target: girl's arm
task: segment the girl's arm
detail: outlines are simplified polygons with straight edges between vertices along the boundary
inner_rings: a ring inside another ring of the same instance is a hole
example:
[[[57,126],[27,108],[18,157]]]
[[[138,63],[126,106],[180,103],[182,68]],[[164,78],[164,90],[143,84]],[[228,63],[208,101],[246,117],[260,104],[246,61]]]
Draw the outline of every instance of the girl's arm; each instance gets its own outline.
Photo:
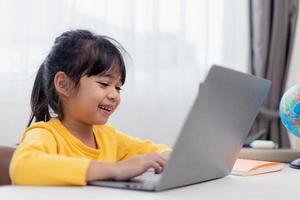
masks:
[[[107,163],[95,161],[91,162],[87,171],[86,181],[101,180],[127,180],[134,177],[142,174],[150,169],[154,169],[155,173],[160,173],[163,169],[171,153],[171,149],[165,145],[155,144],[148,140],[140,140],[136,138],[131,137],[119,132],[111,127],[115,134],[116,138],[115,138],[118,143],[118,147],[117,160],[122,160],[115,163]]]
[[[118,141],[118,148],[117,146],[118,151],[117,156],[117,160],[124,160],[130,158],[134,156],[147,154],[152,153],[157,153],[161,154],[164,158],[164,159],[168,159],[172,150],[172,149],[167,146],[163,144],[156,144],[149,140],[142,140],[124,134],[116,130],[115,129],[116,141]]]
[[[69,157],[61,155],[57,155],[57,147],[55,139],[50,133],[42,129],[35,129],[28,132],[28,133],[16,150],[10,164],[10,176],[13,184],[26,185],[86,185],[86,171],[91,161],[89,159],[76,157]]]
[[[114,163],[107,163],[95,161],[91,161],[91,162],[88,168],[86,177],[86,181],[101,180],[127,180],[142,174],[148,170],[148,169],[153,168],[156,173],[161,173],[167,161],[166,157],[169,153],[166,152],[165,154],[154,153],[136,156],[123,161],[121,161]]]
[[[155,173],[160,173],[165,165],[166,161],[166,153],[161,154],[154,153],[136,156],[119,162],[113,163],[94,161],[84,158],[69,157],[61,155],[57,155],[57,149],[56,142],[52,135],[46,131],[41,130],[32,130],[24,139],[15,152],[10,165],[10,174],[13,184],[32,185],[85,185],[87,181],[98,180],[107,180],[111,179],[116,180],[126,180],[139,175],[151,168],[155,169]]]

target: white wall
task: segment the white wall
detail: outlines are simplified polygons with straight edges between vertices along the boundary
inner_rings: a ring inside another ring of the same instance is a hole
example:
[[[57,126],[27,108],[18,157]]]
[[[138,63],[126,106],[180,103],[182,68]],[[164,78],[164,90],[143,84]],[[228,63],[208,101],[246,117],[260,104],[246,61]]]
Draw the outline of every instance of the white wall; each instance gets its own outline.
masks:
[[[20,74],[0,73],[0,120],[1,129],[0,136],[0,145],[13,145],[17,143],[28,121],[30,112],[29,113],[30,107],[29,101],[30,97],[30,91],[33,84],[33,74],[31,77]]]
[[[196,94],[199,83],[204,77],[212,63],[222,64],[241,71],[246,71],[247,66],[248,44],[247,26],[248,28],[247,9],[248,1],[232,0],[164,0],[160,1],[142,0],[135,1],[117,0],[87,1],[60,0],[46,1],[32,0],[22,1],[0,0],[0,24],[3,28],[0,32],[0,123],[1,127],[0,138],[0,145],[12,145],[18,142],[25,128],[30,112],[29,102],[31,89],[36,70],[46,55],[52,44],[55,36],[70,28],[87,28],[97,33],[109,35],[121,42],[130,54],[132,59],[128,63],[128,74],[126,83],[122,92],[122,102],[119,108],[110,121],[113,126],[126,133],[142,138],[147,138],[172,146]],[[104,1],[105,7],[101,6]],[[132,3],[136,4],[130,7]]]

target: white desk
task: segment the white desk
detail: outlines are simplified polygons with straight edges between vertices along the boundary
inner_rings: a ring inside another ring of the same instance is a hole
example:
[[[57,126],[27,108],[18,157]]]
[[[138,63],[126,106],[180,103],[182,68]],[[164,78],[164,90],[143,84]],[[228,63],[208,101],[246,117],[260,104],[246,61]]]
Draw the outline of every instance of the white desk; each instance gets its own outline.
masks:
[[[82,187],[40,187],[18,186],[4,186],[0,187],[0,200],[14,200],[18,199],[23,200],[55,200],[59,199],[68,200],[79,200],[83,199],[90,200],[112,200],[169,200],[173,200],[182,199],[186,200],[215,199],[228,199],[232,200],[237,199],[246,200],[273,199],[271,200],[296,199],[300,199],[300,170],[291,169],[286,166],[282,172],[273,173],[248,177],[228,176],[224,178],[190,186],[155,193],[151,192],[147,192],[127,190],[106,188],[90,186]]]

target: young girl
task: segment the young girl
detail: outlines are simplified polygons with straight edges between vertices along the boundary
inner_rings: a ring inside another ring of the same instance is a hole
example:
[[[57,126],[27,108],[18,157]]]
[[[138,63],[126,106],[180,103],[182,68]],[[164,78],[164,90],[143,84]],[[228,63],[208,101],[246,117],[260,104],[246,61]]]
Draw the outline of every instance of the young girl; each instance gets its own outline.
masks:
[[[97,180],[126,180],[139,175],[151,168],[157,173],[161,172],[165,165],[171,149],[164,145],[155,144],[150,141],[144,141],[124,135],[106,123],[119,104],[121,87],[124,83],[126,74],[124,62],[117,42],[107,37],[93,34],[85,30],[67,31],[57,38],[49,54],[39,69],[33,87],[31,99],[32,114],[27,128],[23,136],[20,144],[15,152],[10,165],[10,175],[13,184],[46,185],[85,185],[88,181]],[[31,125],[34,118],[37,123]]]

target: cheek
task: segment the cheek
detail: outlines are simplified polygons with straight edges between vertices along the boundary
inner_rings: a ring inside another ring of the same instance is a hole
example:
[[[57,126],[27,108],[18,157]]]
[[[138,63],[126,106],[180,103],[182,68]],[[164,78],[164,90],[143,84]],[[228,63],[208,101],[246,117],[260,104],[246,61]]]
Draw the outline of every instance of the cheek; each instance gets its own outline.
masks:
[[[81,110],[85,110],[92,106],[96,103],[97,99],[95,96],[95,95],[96,94],[89,90],[82,90],[78,92],[75,98],[74,97],[75,102],[74,102],[77,107],[78,105],[77,109]]]
[[[101,100],[101,95],[97,94],[96,92],[88,91],[84,93],[81,96],[81,102],[87,107],[93,107],[98,105],[99,103],[100,98]]]
[[[121,99],[120,94],[117,99],[117,105],[116,103],[117,107],[121,102]]]

